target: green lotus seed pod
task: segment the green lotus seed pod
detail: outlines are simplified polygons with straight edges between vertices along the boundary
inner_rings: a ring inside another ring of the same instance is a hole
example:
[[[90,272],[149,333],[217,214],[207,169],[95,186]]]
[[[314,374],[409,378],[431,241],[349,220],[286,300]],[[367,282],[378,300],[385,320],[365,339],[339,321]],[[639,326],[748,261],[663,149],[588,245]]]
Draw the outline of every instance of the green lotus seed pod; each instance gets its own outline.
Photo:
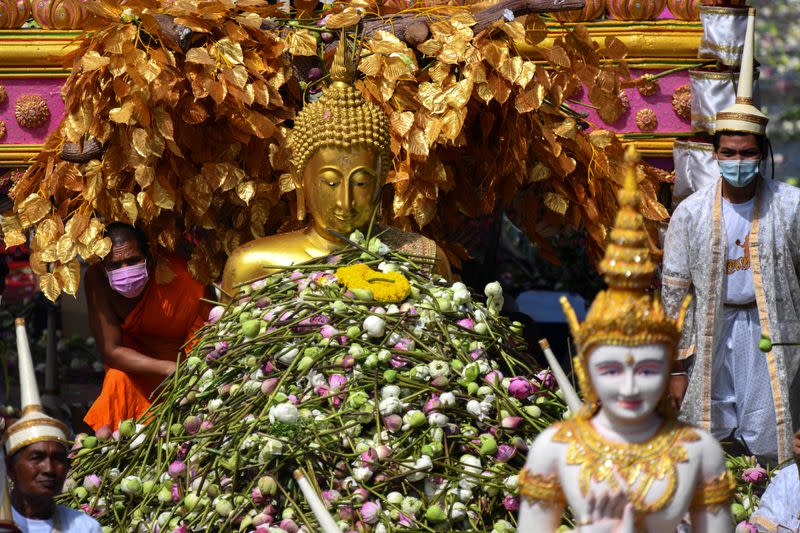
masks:
[[[134,421],[131,419],[127,419],[122,421],[118,427],[118,432],[121,437],[128,438],[134,435],[136,428]]]
[[[258,319],[252,319],[243,323],[240,330],[243,335],[247,338],[254,338],[259,334],[262,321]]]
[[[447,517],[445,511],[439,505],[435,504],[430,506],[426,509],[425,515],[425,519],[433,524],[437,524],[445,521]]]

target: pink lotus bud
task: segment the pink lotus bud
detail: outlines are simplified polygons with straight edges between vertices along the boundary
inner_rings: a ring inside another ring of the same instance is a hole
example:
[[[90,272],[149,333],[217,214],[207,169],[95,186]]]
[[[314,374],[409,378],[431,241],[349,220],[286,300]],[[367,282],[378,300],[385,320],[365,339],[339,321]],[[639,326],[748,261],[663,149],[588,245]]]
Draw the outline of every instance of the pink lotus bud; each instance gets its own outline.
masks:
[[[184,420],[183,425],[184,429],[189,435],[193,435],[199,431],[202,423],[202,420],[198,417],[193,415],[188,417]]]
[[[215,343],[215,345],[214,350],[218,352],[220,355],[224,355],[227,352],[228,348],[228,342],[226,341],[219,341]]]
[[[501,444],[498,449],[495,455],[496,459],[500,462],[505,463],[512,459],[516,453],[516,449],[514,447],[507,444]]]
[[[267,375],[275,371],[277,369],[276,368],[272,361],[267,361],[262,365],[261,369],[264,374]]]
[[[441,403],[437,395],[435,394],[429,399],[428,399],[424,405],[424,411],[426,414],[432,411],[437,410],[441,408]]]
[[[330,509],[336,501],[341,498],[341,493],[336,490],[326,490],[322,492],[321,496],[326,508]]]
[[[391,456],[392,450],[390,446],[386,445],[381,445],[376,448],[376,454],[378,461],[382,461],[386,459]]]
[[[338,334],[338,332],[335,327],[328,325],[326,325],[321,328],[320,333],[321,334],[323,338],[328,339]]]
[[[260,505],[264,503],[265,499],[263,494],[258,487],[253,487],[251,493],[251,497],[253,501],[256,505]],[[254,525],[260,525],[263,524],[263,521],[258,524],[256,524],[254,518]]]
[[[279,378],[267,378],[262,382],[261,387],[261,392],[266,395],[272,394],[276,388],[279,382]]]
[[[430,384],[438,389],[443,389],[449,386],[449,379],[445,376],[440,375],[431,380]]]
[[[742,475],[742,479],[747,482],[754,483],[759,483],[767,479],[767,472],[764,468],[759,465],[752,468],[745,469]]]
[[[205,420],[201,423],[200,428],[201,431],[206,431],[211,429],[214,427],[214,423],[210,420]]]
[[[528,379],[520,376],[512,378],[509,384],[508,391],[513,397],[521,400],[526,398],[531,395],[535,390]]]
[[[181,501],[181,497],[179,485],[178,483],[174,483],[172,486],[171,491],[172,499],[174,503]]]
[[[548,388],[554,387],[556,383],[554,374],[549,369],[544,369],[537,373],[536,378],[542,385]]]
[[[100,477],[94,474],[90,474],[85,477],[83,483],[83,487],[91,493],[95,492],[100,486],[102,481]]]
[[[369,494],[367,490],[363,488],[358,488],[353,490],[351,498],[354,503],[362,503],[368,501]]]
[[[374,524],[379,520],[382,509],[379,502],[367,501],[369,502],[364,503],[360,510],[363,521],[369,524]]]
[[[345,386],[347,382],[347,378],[343,375],[339,374],[334,374],[328,377],[328,381],[330,388],[331,392],[338,392]]]
[[[377,453],[375,449],[371,448],[364,452],[359,456],[364,466],[370,466],[376,461],[377,457]]]
[[[465,318],[458,321],[457,324],[463,328],[470,330],[473,330],[475,325],[474,321],[470,318]]]
[[[501,428],[511,430],[517,429],[524,420],[522,417],[514,416],[505,416],[501,421]]]
[[[175,479],[180,477],[184,475],[186,471],[186,465],[184,462],[175,460],[171,463],[168,468],[168,474],[171,478]]]
[[[107,441],[113,439],[113,431],[109,425],[103,425],[95,431],[95,436],[101,441]]]
[[[353,520],[354,515],[352,507],[348,506],[339,507],[338,514],[340,519],[348,522]]]
[[[270,302],[269,298],[263,297],[262,297],[257,300],[256,305],[257,308],[262,309],[266,308],[270,303]]]
[[[222,316],[224,312],[225,308],[222,306],[215,306],[210,310],[208,318],[208,322],[212,323],[216,323]]]
[[[354,367],[356,361],[354,356],[348,354],[343,357],[342,362],[342,367],[347,371],[348,371]]]
[[[515,496],[510,495],[506,495],[503,500],[503,505],[507,511],[512,512],[517,512],[519,509],[519,498]]]
[[[292,519],[288,519],[288,518],[281,521],[279,525],[280,529],[284,530],[288,533],[296,533],[299,531],[299,527]]]
[[[498,370],[494,370],[490,372],[484,377],[485,381],[491,385],[500,386],[504,377],[502,373]]]
[[[171,533],[189,533],[188,527],[184,524],[182,524],[171,531],[173,532]]]
[[[403,421],[401,416],[396,414],[392,414],[384,417],[383,422],[386,429],[392,432],[398,431],[402,427]]]

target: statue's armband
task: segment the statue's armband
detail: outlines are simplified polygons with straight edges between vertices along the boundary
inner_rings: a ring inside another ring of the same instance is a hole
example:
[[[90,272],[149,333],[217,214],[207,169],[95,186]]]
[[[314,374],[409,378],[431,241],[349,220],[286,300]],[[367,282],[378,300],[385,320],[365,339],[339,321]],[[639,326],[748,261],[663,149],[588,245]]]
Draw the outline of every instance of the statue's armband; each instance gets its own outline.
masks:
[[[722,507],[727,506],[731,503],[735,487],[735,483],[731,474],[727,469],[723,473],[700,484],[695,491],[691,505],[691,511],[713,511]]]
[[[553,505],[563,506],[567,503],[556,473],[548,475],[531,472],[528,468],[523,468],[519,475],[519,490],[521,498],[530,504],[537,503],[548,506]]]

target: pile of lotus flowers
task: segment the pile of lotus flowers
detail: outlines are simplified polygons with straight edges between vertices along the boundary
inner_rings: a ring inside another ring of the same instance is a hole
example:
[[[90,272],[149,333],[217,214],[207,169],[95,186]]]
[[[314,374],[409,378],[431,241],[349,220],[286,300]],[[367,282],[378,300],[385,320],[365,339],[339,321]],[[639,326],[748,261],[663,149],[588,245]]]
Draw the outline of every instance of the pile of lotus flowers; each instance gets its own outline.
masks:
[[[108,427],[75,440],[73,467],[62,502],[93,514],[108,531],[240,531],[274,533],[321,530],[292,473],[301,469],[341,531],[514,531],[519,503],[517,474],[524,463],[528,445],[541,430],[568,413],[550,372],[529,368],[520,326],[499,315],[503,294],[497,282],[485,287],[485,299],[472,294],[462,283],[452,283],[430,274],[430,259],[397,254],[379,241],[356,232],[350,236],[348,248],[319,262],[287,268],[244,286],[228,305],[215,307],[188,355],[162,389],[159,398],[141,420],[125,420],[114,433]],[[337,270],[357,265],[361,286],[350,289],[337,277]],[[406,281],[409,290],[383,291],[384,301],[376,301],[374,288]],[[398,301],[385,301],[393,293]]]

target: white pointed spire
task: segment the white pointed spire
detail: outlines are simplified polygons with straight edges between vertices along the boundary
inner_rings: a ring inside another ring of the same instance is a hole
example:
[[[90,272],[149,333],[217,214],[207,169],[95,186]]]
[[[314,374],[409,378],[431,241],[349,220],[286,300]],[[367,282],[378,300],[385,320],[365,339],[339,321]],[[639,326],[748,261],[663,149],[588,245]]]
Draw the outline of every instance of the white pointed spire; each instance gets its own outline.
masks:
[[[739,77],[737,92],[736,103],[717,113],[715,132],[735,132],[752,133],[758,135],[765,135],[768,117],[753,105],[753,97],[752,93],[754,65],[754,26],[756,10],[751,8],[748,13],[747,27]]]
[[[55,441],[67,444],[68,429],[63,423],[45,414],[42,408],[25,327],[25,320],[19,317],[16,321],[17,344],[20,381],[22,417],[8,428],[5,446],[7,454],[11,456],[19,450],[31,444],[41,441]]]

